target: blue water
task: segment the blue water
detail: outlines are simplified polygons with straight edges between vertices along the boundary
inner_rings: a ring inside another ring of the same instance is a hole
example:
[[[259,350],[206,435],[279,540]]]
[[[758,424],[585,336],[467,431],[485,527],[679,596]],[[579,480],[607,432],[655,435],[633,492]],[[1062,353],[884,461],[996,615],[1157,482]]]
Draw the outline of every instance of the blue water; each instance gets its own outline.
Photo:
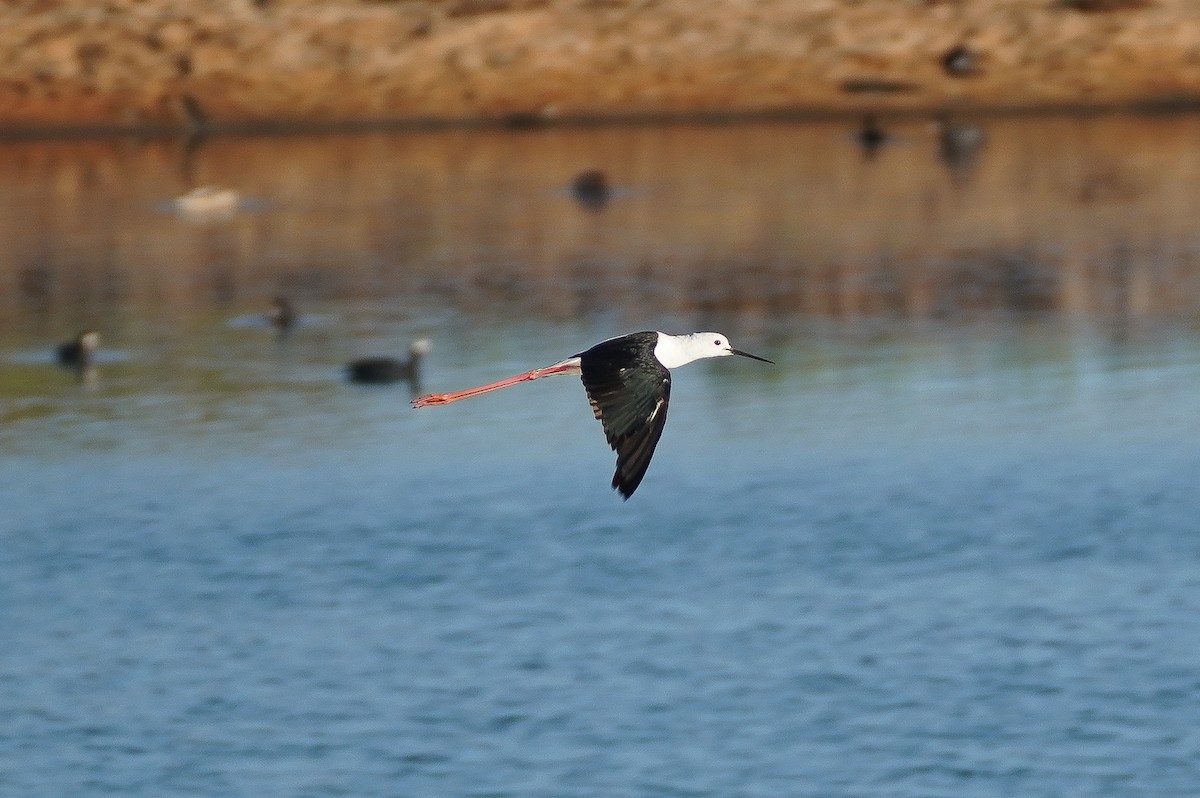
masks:
[[[143,312],[114,344],[123,353],[86,386],[38,356],[36,335],[12,336],[1,356],[9,382],[0,429],[0,795],[258,796],[1170,796],[1200,795],[1200,445],[1200,337],[1190,327],[1149,327],[1132,337],[1065,323],[897,324],[883,335],[862,336],[853,321],[728,330],[735,345],[779,362],[709,361],[676,371],[668,429],[643,486],[626,504],[607,488],[613,461],[576,379],[547,380],[450,407],[411,411],[405,386],[368,390],[340,381],[341,362],[430,334],[426,389],[456,389],[552,362],[614,332],[602,323],[480,319],[419,309],[376,324],[373,308],[349,303],[305,307],[324,321],[278,343],[267,332],[222,320]],[[333,331],[369,329],[372,336],[347,340]]]

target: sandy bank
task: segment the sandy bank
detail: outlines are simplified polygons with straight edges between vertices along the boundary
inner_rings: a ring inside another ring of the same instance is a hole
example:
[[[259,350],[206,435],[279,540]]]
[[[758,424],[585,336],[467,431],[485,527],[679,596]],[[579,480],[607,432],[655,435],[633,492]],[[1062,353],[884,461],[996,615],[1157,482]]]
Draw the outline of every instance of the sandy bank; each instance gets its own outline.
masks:
[[[205,126],[386,121],[502,119],[519,121],[636,116],[1020,108],[1071,106],[1191,105],[1200,100],[1200,12],[1191,0],[540,0],[410,0],[403,2],[332,0],[115,0],[97,4],[66,0],[25,0],[0,6],[0,128],[11,130],[67,126]]]

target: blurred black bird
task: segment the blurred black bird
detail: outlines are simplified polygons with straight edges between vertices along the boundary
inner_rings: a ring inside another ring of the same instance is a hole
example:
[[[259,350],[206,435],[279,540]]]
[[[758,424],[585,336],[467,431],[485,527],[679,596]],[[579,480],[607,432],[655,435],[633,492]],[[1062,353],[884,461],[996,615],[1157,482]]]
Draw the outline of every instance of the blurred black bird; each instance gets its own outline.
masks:
[[[277,296],[272,300],[271,308],[266,317],[268,322],[276,329],[280,336],[287,335],[295,325],[297,318],[294,306],[286,297]]]
[[[881,147],[888,143],[890,137],[880,125],[877,118],[872,114],[868,114],[863,118],[862,123],[857,133],[857,140],[867,160],[873,158]]]
[[[59,363],[64,366],[82,370],[91,366],[100,342],[100,335],[96,330],[82,330],[73,340],[58,345],[56,349],[56,356]]]
[[[410,345],[408,361],[402,361],[388,357],[368,357],[355,360],[346,365],[346,374],[349,381],[358,383],[383,384],[407,381],[416,389],[420,382],[420,364],[422,359],[431,349],[430,340],[422,338],[415,341]]]
[[[574,198],[582,205],[591,210],[601,210],[607,203],[611,197],[611,188],[606,173],[597,169],[589,169],[578,174],[571,183],[571,192]]]
[[[975,74],[979,71],[979,56],[973,49],[964,44],[959,44],[947,51],[941,58],[941,65],[947,74],[954,77],[965,77]]]

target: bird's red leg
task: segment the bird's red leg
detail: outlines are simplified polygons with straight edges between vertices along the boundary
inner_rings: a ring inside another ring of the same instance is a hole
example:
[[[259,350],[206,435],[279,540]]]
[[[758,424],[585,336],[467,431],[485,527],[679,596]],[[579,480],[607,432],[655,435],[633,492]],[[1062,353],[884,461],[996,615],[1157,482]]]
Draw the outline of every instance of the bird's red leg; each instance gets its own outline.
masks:
[[[471,388],[456,392],[427,394],[411,401],[414,408],[446,404],[544,377],[562,374],[578,374],[580,370],[578,358],[573,358],[550,366],[529,371],[500,381]]]

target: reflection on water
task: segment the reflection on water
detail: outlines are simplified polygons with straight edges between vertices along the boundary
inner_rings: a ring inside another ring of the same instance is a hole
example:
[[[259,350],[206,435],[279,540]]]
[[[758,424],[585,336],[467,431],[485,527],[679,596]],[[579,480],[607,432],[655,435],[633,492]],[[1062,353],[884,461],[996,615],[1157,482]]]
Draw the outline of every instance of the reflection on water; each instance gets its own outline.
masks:
[[[0,147],[0,193],[9,211],[0,222],[0,318],[85,315],[129,302],[146,304],[262,302],[275,293],[311,300],[395,295],[431,299],[468,310],[502,302],[514,310],[554,318],[618,310],[632,320],[679,312],[944,318],[980,312],[1060,312],[1116,318],[1194,314],[1198,301],[1194,214],[1200,182],[1200,120],[1171,118],[885,120],[887,144],[864,162],[847,124],[465,131],[311,137],[210,139],[186,157],[173,141],[122,139],[101,141],[9,142]],[[255,204],[200,225],[185,224],[162,206],[199,185]]]

